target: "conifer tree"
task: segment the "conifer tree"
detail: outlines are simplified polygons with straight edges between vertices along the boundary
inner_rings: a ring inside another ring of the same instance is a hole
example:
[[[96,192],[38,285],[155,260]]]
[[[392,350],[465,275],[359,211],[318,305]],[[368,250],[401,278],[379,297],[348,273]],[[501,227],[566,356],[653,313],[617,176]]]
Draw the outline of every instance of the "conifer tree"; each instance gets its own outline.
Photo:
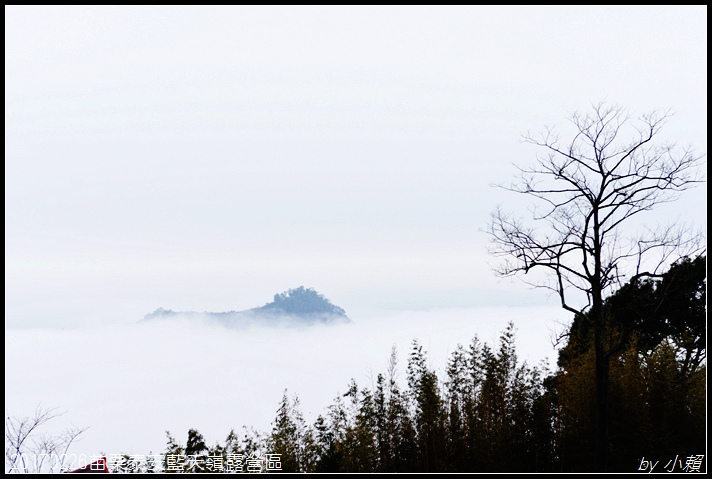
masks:
[[[415,421],[421,465],[420,470],[424,472],[439,472],[444,464],[445,429],[442,402],[438,389],[437,375],[426,366],[426,357],[417,341],[414,341],[408,365],[408,382],[411,395],[415,402]]]
[[[282,471],[287,472],[304,472],[304,445],[303,441],[304,437],[305,424],[299,408],[299,400],[296,395],[291,403],[285,389],[279,406],[271,434],[268,441],[268,448],[272,453],[280,455]]]
[[[447,470],[450,472],[466,470],[468,457],[467,442],[466,406],[468,399],[468,395],[472,390],[468,383],[468,375],[467,354],[462,345],[458,344],[448,363],[447,372],[446,391],[445,398],[447,402]]]

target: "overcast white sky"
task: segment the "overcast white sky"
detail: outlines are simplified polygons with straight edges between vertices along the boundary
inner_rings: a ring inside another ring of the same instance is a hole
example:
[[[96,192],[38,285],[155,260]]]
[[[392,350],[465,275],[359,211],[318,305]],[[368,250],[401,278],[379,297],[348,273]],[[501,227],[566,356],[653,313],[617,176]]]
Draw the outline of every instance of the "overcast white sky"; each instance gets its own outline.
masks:
[[[520,142],[521,135],[553,124],[566,128],[566,117],[601,100],[622,104],[636,114],[656,108],[673,108],[676,113],[663,133],[706,153],[707,95],[706,7],[381,7],[251,8],[229,7],[6,7],[6,59],[6,326],[82,324],[94,320],[97,305],[119,314],[110,320],[138,317],[160,306],[177,310],[236,310],[261,304],[290,287],[312,286],[352,314],[377,308],[472,306],[483,300],[509,302],[509,292],[527,288],[499,285],[487,267],[486,236],[480,232],[495,205],[512,197],[488,185],[510,179],[513,163],[531,162],[538,150]],[[705,188],[699,188],[684,199],[704,209]]]
[[[518,282],[499,282],[490,271],[483,228],[497,203],[524,212],[522,200],[488,185],[510,180],[516,164],[533,161],[538,149],[521,141],[521,135],[553,124],[566,133],[569,114],[603,100],[628,108],[634,115],[662,107],[675,111],[661,137],[707,152],[707,7],[634,7],[5,7],[5,324],[7,329],[58,328],[129,324],[155,309],[226,311],[257,307],[291,286],[314,287],[357,321],[389,311],[522,306],[556,306],[556,302]],[[692,220],[706,228],[706,188],[704,184],[650,218]]]

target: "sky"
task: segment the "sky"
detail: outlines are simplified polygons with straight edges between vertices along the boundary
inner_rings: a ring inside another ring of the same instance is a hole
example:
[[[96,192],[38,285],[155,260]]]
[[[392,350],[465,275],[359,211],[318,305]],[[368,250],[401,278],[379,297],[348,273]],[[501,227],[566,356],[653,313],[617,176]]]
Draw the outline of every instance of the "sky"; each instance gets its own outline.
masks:
[[[124,343],[137,334],[135,322],[159,307],[180,311],[223,311],[249,309],[269,302],[273,295],[304,284],[346,310],[357,328],[375,324],[394,334],[368,354],[385,362],[400,330],[425,342],[430,322],[448,325],[439,361],[456,342],[469,342],[475,316],[501,327],[503,316],[529,317],[525,310],[541,315],[540,335],[567,318],[557,312],[557,300],[516,280],[500,280],[492,272],[485,226],[495,206],[525,211],[523,200],[491,185],[510,181],[518,166],[532,162],[540,151],[521,137],[550,125],[570,135],[570,115],[601,101],[626,107],[633,116],[668,107],[674,112],[659,138],[707,154],[707,8],[701,7],[5,7],[5,259],[6,403],[28,415],[38,402],[76,411],[78,398],[26,386],[14,387],[7,378],[10,371],[39,374],[38,356],[51,355],[72,374],[91,374],[98,354],[106,367],[126,352]],[[706,229],[706,187],[702,185],[649,215],[649,221],[686,221]],[[539,358],[556,356],[550,343],[540,341]],[[66,348],[87,342],[104,344],[99,350]],[[336,374],[334,385],[349,380]]]

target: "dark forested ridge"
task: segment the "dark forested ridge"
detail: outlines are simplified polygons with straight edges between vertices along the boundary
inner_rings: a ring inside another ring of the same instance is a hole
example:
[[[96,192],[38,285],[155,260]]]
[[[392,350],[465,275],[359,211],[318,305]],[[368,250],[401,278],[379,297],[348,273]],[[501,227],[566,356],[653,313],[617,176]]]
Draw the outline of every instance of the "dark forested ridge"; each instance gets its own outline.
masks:
[[[497,345],[487,345],[475,337],[465,346],[457,345],[441,375],[430,369],[426,351],[414,340],[403,371],[394,346],[387,369],[368,388],[353,381],[311,425],[305,422],[297,396],[284,391],[270,433],[244,429],[241,436],[231,430],[225,442],[209,447],[198,431],[190,429],[185,448],[169,434],[166,458],[192,454],[222,458],[222,465],[231,458],[279,455],[281,471],[291,472],[590,472],[594,467],[595,405],[595,366],[592,334],[588,318],[577,317],[566,334],[555,371],[517,361],[514,324],[503,331]],[[606,313],[610,324],[610,368],[609,471],[632,472],[647,470],[675,472],[706,471],[706,374],[704,320],[706,316],[706,289],[705,256],[692,260],[686,258],[675,264],[662,278],[627,284],[606,300]],[[279,296],[267,307],[276,308],[291,295]]]
[[[348,323],[350,320],[343,309],[333,304],[327,299],[312,288],[301,286],[273,296],[275,300],[262,306],[242,311],[218,312],[176,312],[159,308],[153,312],[146,315],[144,321],[177,317],[208,320],[222,324],[229,327],[241,327],[253,324],[268,325],[283,325],[290,326],[331,323]]]

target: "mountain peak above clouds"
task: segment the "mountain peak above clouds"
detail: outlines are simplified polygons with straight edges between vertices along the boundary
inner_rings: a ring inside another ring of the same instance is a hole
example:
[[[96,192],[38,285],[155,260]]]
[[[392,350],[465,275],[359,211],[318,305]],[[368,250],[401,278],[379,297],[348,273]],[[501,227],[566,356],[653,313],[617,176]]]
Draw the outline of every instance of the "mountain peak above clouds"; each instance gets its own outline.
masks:
[[[316,324],[334,324],[351,322],[343,309],[333,304],[327,299],[312,288],[301,286],[275,295],[273,301],[262,306],[242,311],[218,312],[177,312],[160,308],[144,316],[143,321],[180,317],[190,319],[201,319],[219,323],[225,326],[238,328],[251,325],[258,326],[304,326]]]

